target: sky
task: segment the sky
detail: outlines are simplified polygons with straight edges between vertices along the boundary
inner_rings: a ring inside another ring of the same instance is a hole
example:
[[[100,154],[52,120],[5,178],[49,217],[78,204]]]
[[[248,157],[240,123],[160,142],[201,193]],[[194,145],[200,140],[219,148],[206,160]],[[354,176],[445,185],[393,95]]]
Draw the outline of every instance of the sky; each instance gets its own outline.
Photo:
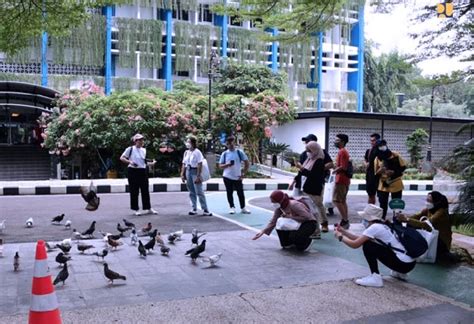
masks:
[[[416,53],[416,41],[409,37],[409,31],[417,29],[437,28],[438,19],[434,19],[426,21],[422,24],[416,26],[409,20],[417,12],[417,8],[421,7],[427,4],[435,4],[441,1],[431,0],[406,0],[403,4],[395,6],[390,14],[384,14],[374,13],[373,7],[366,5],[365,12],[365,35],[367,40],[372,40],[378,46],[374,50],[374,54],[378,55],[396,50],[403,54],[412,54]],[[455,70],[464,70],[473,63],[460,62],[455,59],[445,57],[441,57],[436,59],[421,62],[417,64],[422,70],[424,75],[442,74],[449,73]]]

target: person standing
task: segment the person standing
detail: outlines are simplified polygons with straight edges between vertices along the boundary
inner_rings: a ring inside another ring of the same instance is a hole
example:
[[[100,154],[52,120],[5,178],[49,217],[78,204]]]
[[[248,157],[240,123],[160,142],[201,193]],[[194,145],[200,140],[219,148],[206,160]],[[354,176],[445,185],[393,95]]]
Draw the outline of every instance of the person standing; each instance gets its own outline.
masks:
[[[186,142],[186,146],[187,150],[185,151],[182,163],[181,174],[182,181],[186,183],[192,207],[192,210],[187,214],[192,215],[197,215],[197,198],[203,211],[203,216],[212,216],[212,212],[209,212],[205,195],[203,190],[203,186],[201,174],[203,166],[203,162],[204,158],[202,153],[197,147],[197,138],[194,136],[189,136]]]
[[[380,135],[377,133],[372,133],[370,137],[371,148],[366,151],[364,159],[365,159],[366,173],[366,191],[368,195],[368,204],[376,204],[376,196],[379,179],[379,177],[375,174],[374,169],[374,162],[378,152],[377,147],[377,143],[380,139]]]
[[[248,171],[250,164],[247,156],[243,151],[235,147],[235,136],[229,136],[226,141],[227,145],[227,150],[222,153],[219,162],[219,166],[223,171],[223,180],[226,188],[227,198],[230,208],[229,214],[235,214],[235,208],[233,196],[234,189],[237,193],[242,214],[251,214],[250,210],[245,207],[246,204],[243,187],[243,177]],[[244,164],[242,172],[242,163]]]
[[[134,145],[127,148],[123,153],[120,158],[122,162],[128,165],[128,175],[127,175],[130,194],[130,208],[135,211],[134,215],[138,216],[144,214],[159,214],[155,210],[151,208],[150,199],[148,174],[147,165],[151,166],[155,164],[155,160],[147,162],[146,157],[146,150],[144,147],[144,136],[138,133],[132,137]],[[139,210],[138,198],[141,191],[143,214]]]
[[[337,149],[339,150],[336,159],[336,167],[333,171],[336,173],[335,184],[335,188],[334,192],[333,201],[339,212],[341,216],[341,220],[339,224],[343,229],[348,229],[350,225],[348,218],[347,195],[349,189],[350,183],[350,179],[347,175],[348,166],[349,166],[350,155],[345,147],[348,142],[348,136],[345,134],[337,134],[334,144]]]
[[[385,140],[380,140],[377,145],[378,149],[377,157],[374,162],[374,166],[375,174],[379,176],[379,182],[377,192],[380,207],[383,209],[383,220],[386,217],[388,206],[389,195],[391,195],[391,199],[398,198],[402,199],[403,184],[402,179],[406,166],[405,162],[399,154],[388,149],[387,144]]]

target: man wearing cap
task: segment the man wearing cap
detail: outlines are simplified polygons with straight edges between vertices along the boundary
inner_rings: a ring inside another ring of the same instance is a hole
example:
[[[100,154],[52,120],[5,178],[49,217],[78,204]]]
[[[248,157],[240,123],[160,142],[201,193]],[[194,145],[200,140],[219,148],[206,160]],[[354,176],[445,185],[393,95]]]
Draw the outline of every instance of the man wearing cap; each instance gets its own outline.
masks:
[[[146,149],[143,147],[144,143],[144,136],[140,134],[136,134],[132,138],[134,145],[127,148],[123,153],[120,158],[122,162],[128,165],[128,176],[127,174],[130,194],[130,208],[135,211],[134,215],[138,216],[144,214],[157,214],[157,211],[151,208],[150,199],[147,165],[153,166],[157,161],[154,160],[147,162],[146,157]],[[143,214],[139,210],[138,197],[141,190]]]
[[[251,214],[250,210],[245,207],[245,199],[243,187],[243,176],[247,173],[250,164],[247,156],[243,151],[235,147],[235,136],[229,136],[226,140],[227,146],[227,150],[222,153],[219,162],[219,166],[223,171],[223,180],[226,188],[227,198],[230,208],[229,214],[235,214],[235,208],[233,196],[233,190],[237,191],[237,193],[242,214]],[[242,162],[244,166],[242,170]]]
[[[278,218],[289,218],[298,222],[301,224],[297,230],[290,231],[277,229],[277,232],[282,248],[290,248],[294,247],[299,251],[306,251],[310,249],[312,241],[310,237],[317,227],[317,222],[314,216],[310,211],[309,207],[304,203],[295,199],[291,198],[285,193],[280,190],[274,190],[270,196],[270,200],[276,209],[275,210],[272,218],[265,228],[255,235],[252,239],[255,240],[259,239],[263,234],[270,235],[273,230],[277,225]]]
[[[363,211],[357,212],[361,218],[365,229],[361,236],[352,233],[340,226],[335,227],[335,237],[341,242],[352,248],[356,249],[362,246],[364,254],[370,269],[371,273],[370,275],[356,280],[355,282],[359,285],[371,287],[383,287],[383,280],[378,267],[378,260],[391,269],[391,276],[404,280],[407,278],[407,273],[411,271],[415,267],[416,261],[412,258],[403,252],[405,249],[396,236],[384,222],[382,218],[383,214],[383,209],[373,204],[368,204]]]

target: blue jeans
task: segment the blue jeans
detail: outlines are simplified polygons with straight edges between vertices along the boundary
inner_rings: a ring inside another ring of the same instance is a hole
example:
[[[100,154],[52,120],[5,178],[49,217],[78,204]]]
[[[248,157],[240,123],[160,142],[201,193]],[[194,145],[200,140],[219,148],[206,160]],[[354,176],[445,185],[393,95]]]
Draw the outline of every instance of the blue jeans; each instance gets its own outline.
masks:
[[[195,181],[197,177],[197,169],[193,169],[187,168],[186,171],[186,182],[189,193],[189,195],[192,205],[192,210],[197,210],[197,198],[199,198],[199,202],[201,207],[204,211],[208,211],[206,199],[203,189],[203,183],[196,184]]]

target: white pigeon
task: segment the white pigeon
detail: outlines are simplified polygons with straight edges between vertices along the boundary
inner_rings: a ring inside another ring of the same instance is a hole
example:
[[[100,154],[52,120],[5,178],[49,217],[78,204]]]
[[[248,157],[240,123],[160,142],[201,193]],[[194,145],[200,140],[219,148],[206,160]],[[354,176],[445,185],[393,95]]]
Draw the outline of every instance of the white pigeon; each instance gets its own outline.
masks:
[[[177,237],[176,240],[181,240],[182,234],[183,236],[184,230],[182,229],[178,231],[177,231],[171,234],[174,235]]]
[[[131,234],[130,235],[131,245],[135,245],[134,246],[138,243],[138,236],[135,230],[132,230]]]
[[[30,228],[34,226],[33,218],[31,216],[26,222],[26,224],[25,224],[27,228]]]
[[[72,237],[77,240],[77,239],[81,239],[83,238],[82,234],[75,229],[73,229]]]
[[[4,221],[0,222],[0,233],[4,233],[3,232],[6,228],[6,223],[5,225],[6,220],[2,220]]]
[[[70,238],[68,239],[64,239],[61,244],[67,246],[71,246],[72,244],[72,239]]]
[[[65,225],[65,229],[71,229],[72,222],[70,221],[72,220],[68,220],[66,221],[64,227]]]
[[[210,263],[210,267],[214,267],[221,258],[222,254],[223,253],[218,253],[218,254],[210,256],[211,257],[203,257],[202,260],[204,262],[208,262]]]

